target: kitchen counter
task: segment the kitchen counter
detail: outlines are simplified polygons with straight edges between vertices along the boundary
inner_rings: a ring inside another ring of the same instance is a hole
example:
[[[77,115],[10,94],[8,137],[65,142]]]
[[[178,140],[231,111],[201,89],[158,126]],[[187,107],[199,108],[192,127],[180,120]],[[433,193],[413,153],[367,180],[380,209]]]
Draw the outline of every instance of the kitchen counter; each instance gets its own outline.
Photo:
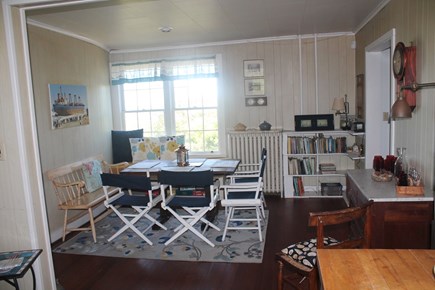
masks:
[[[387,182],[378,182],[373,180],[371,176],[373,170],[369,169],[358,169],[356,170],[348,170],[346,180],[346,197],[350,206],[359,206],[370,200],[374,201],[371,213],[372,217],[372,225],[371,248],[414,249],[427,249],[431,247],[431,225],[434,214],[434,202],[433,191],[426,187],[424,195],[418,196],[408,196],[396,195],[395,181]]]
[[[408,196],[398,195],[396,191],[394,178],[391,182],[380,182],[374,181],[371,177],[373,170],[371,169],[358,169],[354,170],[347,170],[347,177],[352,180],[358,189],[368,200],[372,200],[375,202],[403,202],[426,201],[434,201],[434,192],[428,187],[425,188],[424,195],[420,196]]]

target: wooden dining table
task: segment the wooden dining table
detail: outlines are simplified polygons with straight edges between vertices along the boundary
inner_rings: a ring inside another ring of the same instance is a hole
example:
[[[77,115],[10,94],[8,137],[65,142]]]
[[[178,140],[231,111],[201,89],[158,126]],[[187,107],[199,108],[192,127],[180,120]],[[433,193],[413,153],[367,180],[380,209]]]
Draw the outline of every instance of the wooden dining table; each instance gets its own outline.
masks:
[[[177,166],[176,160],[144,160],[136,163],[128,167],[121,172],[124,174],[144,174],[148,172],[151,175],[157,175],[161,170],[182,171],[193,171],[209,169],[213,171],[214,176],[218,177],[230,175],[236,171],[240,161],[239,159],[220,159],[198,158],[188,160],[190,161],[188,166]]]
[[[416,290],[435,289],[435,280],[433,272],[435,264],[435,250],[415,249],[317,249],[317,262],[322,285],[324,290],[371,289],[384,290],[389,289],[393,290],[402,289]]]

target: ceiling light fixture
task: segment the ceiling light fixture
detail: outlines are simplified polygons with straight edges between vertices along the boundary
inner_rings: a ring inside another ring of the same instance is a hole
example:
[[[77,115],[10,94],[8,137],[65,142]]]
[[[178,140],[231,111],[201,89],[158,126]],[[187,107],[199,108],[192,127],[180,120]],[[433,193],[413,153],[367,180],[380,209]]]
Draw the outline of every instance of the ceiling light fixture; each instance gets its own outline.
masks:
[[[168,26],[161,26],[163,27],[159,27],[159,30],[164,33],[168,33],[172,31],[173,29],[172,27]]]

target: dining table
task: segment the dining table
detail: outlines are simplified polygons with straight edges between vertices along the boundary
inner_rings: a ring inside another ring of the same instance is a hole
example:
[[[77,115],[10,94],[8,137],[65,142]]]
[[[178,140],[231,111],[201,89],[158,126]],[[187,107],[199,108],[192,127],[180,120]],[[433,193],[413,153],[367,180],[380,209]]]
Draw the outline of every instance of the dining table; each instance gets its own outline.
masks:
[[[321,283],[324,290],[373,289],[391,290],[402,289],[416,290],[435,289],[434,267],[435,265],[435,250],[425,249],[317,249],[317,261]]]
[[[144,160],[133,164],[121,171],[121,173],[126,174],[145,174],[149,173],[151,177],[156,177],[161,170],[181,171],[186,172],[210,169],[216,177],[224,177],[233,174],[237,169],[240,163],[240,159],[226,159],[204,158],[189,159],[189,164],[186,166],[177,166],[177,160]]]
[[[195,158],[190,158],[187,166],[178,166],[176,160],[144,160],[133,164],[121,171],[121,174],[147,175],[152,180],[158,181],[158,175],[161,170],[176,171],[188,172],[206,170],[210,169],[215,177],[222,183],[225,182],[226,176],[234,174],[241,161],[240,159]],[[169,213],[160,208],[160,214],[158,220],[162,224],[166,222],[170,217]],[[215,207],[215,209],[207,213],[206,218],[208,221],[213,222],[217,214],[218,207]],[[158,230],[161,228],[155,225],[154,225],[152,230]],[[204,224],[200,227],[203,228]]]

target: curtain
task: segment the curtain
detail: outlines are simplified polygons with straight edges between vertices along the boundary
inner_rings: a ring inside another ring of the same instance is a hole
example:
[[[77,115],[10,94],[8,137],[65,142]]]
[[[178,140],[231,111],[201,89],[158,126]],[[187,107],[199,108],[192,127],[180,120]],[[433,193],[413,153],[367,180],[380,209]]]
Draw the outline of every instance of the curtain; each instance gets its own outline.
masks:
[[[111,73],[112,85],[118,85],[126,83],[149,82],[163,80],[171,80],[193,78],[217,77],[217,72],[216,57],[207,57],[205,58],[186,59],[176,60],[162,60],[145,62],[127,63],[114,63],[111,67]]]

